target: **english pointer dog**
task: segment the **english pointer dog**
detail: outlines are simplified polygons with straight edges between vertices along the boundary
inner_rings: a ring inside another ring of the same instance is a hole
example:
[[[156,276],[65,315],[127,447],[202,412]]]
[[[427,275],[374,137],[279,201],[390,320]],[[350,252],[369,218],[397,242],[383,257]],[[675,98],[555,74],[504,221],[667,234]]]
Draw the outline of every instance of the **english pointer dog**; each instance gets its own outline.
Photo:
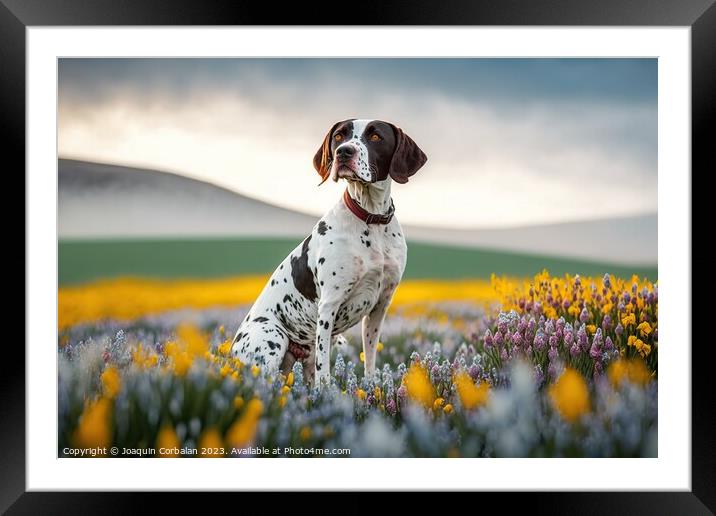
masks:
[[[322,178],[321,184],[330,178],[334,181],[345,179],[348,184],[343,196],[315,225],[310,235],[287,256],[274,272],[235,334],[231,350],[233,355],[246,364],[256,364],[268,372],[288,372],[296,360],[302,361],[307,380],[320,388],[329,378],[330,344],[343,339],[341,333],[361,322],[366,376],[374,375],[376,368],[376,349],[384,317],[405,269],[407,248],[403,232],[395,216],[391,192],[391,182],[404,183],[425,164],[427,157],[411,138],[394,124],[378,120],[350,119],[333,124],[312,162]]]

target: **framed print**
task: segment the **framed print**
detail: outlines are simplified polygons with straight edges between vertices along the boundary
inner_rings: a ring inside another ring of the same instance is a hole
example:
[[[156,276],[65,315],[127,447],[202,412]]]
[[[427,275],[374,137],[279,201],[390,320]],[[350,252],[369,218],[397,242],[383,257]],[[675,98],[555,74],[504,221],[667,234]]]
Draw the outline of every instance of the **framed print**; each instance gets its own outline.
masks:
[[[713,445],[706,431],[712,393],[703,370],[709,365],[691,335],[691,169],[707,158],[704,128],[711,119],[714,9],[710,2],[664,3],[659,10],[555,2],[549,12],[469,5],[361,13],[351,26],[318,25],[301,12],[289,27],[259,11],[156,4],[154,8],[81,7],[73,3],[7,2],[3,8],[3,106],[26,186],[26,344],[24,377],[7,375],[8,419],[27,422],[4,431],[3,455],[12,474],[2,493],[4,506],[24,513],[64,491],[442,490],[593,491],[550,500],[550,504],[588,503],[609,510],[698,511],[713,510]],[[98,508],[107,502],[75,493],[72,503]],[[627,491],[605,500],[596,491]]]

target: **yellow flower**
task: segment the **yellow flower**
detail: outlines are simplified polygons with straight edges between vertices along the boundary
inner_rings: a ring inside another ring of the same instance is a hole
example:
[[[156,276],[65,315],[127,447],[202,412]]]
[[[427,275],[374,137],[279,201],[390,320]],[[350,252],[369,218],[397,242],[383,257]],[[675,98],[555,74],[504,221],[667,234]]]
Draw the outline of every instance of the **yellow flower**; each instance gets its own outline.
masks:
[[[173,428],[169,425],[165,425],[160,430],[157,436],[156,443],[156,449],[159,457],[177,457],[180,455],[179,450],[181,444],[177,435]]]
[[[288,374],[285,384],[290,387],[293,386],[294,382],[294,375],[292,371]]]
[[[564,419],[572,423],[576,421],[583,415],[589,411],[590,407],[589,394],[586,382],[576,370],[567,368],[564,372],[554,384],[549,387],[549,394],[553,405]]]
[[[191,358],[202,356],[209,348],[208,338],[204,335],[194,326],[186,324],[181,324],[177,330],[177,335],[184,348]]]
[[[231,375],[232,379],[238,381],[239,377],[239,375],[238,371],[233,371]]]
[[[576,304],[572,304],[568,309],[568,314],[574,317],[578,317],[580,315],[581,311],[578,305]]]
[[[381,352],[384,348],[384,344],[382,342],[378,342],[377,345],[376,350],[377,348],[377,352]]]
[[[607,376],[614,387],[618,387],[622,382],[626,380],[637,385],[645,385],[650,381],[651,377],[645,363],[639,359],[626,360],[620,359],[611,364],[607,372]]]
[[[649,355],[651,351],[651,346],[645,343],[640,339],[635,339],[634,342],[634,346],[639,353],[642,357],[645,357]]]
[[[251,371],[253,376],[256,377],[260,374],[260,367],[254,364],[253,366],[252,364]]]
[[[432,407],[435,397],[435,393],[426,370],[422,365],[416,363],[411,366],[404,377],[404,381],[409,397],[413,400],[428,408]]]
[[[365,400],[367,395],[367,394],[364,390],[359,388],[355,392],[356,396],[362,400]]]
[[[543,310],[546,317],[550,319],[556,319],[557,317],[557,312],[555,308],[552,306],[549,305],[545,306]]]
[[[634,313],[630,313],[630,314],[623,316],[621,321],[623,325],[625,327],[636,324],[636,318]]]
[[[118,370],[112,366],[108,366],[104,371],[101,376],[102,385],[105,396],[111,399],[117,395],[121,389],[121,379]]]
[[[230,340],[227,339],[219,346],[217,350],[220,355],[228,355],[230,352],[232,344]]]
[[[286,385],[282,386],[282,387],[280,391],[282,395],[284,395],[290,392],[291,388],[288,386]]]
[[[230,447],[242,448],[252,444],[256,434],[260,417],[263,412],[263,404],[259,399],[255,398],[250,400],[244,412],[228,429],[226,435],[226,440]]]
[[[279,397],[278,404],[280,408],[283,408],[285,405],[287,401],[287,397],[284,395],[283,395]]]
[[[300,429],[299,436],[302,441],[306,441],[310,439],[312,434],[311,430],[308,426],[304,426]]]
[[[489,386],[486,382],[482,382],[479,386],[475,385],[471,377],[463,371],[454,376],[453,380],[463,407],[468,410],[482,406],[487,402],[490,392]]]
[[[199,453],[201,457],[208,457],[213,458],[222,456],[223,441],[220,434],[216,428],[208,428],[201,435],[198,442]]]
[[[73,435],[73,445],[78,448],[83,448],[107,447],[110,443],[111,438],[110,423],[110,419],[111,401],[106,398],[99,398],[98,400],[86,403],[84,410],[80,418],[78,426]]]
[[[448,404],[443,407],[444,414],[451,414],[453,411],[453,406],[452,404]]]
[[[632,346],[634,346],[637,339],[638,338],[634,335],[630,335],[627,340],[627,345],[631,347]]]
[[[244,404],[245,403],[243,398],[242,397],[237,395],[234,399],[233,402],[234,406],[236,409],[240,409]]]
[[[590,334],[595,334],[596,332],[596,325],[592,324],[588,325],[587,324],[586,328]]]
[[[646,337],[650,335],[653,330],[649,322],[644,321],[637,326],[637,330],[641,331],[642,336]]]
[[[152,367],[156,365],[158,361],[158,358],[156,354],[150,353],[144,350],[142,344],[139,344],[137,348],[132,351],[132,359],[135,364],[141,367]]]
[[[219,333],[222,337],[225,336],[225,329],[224,325],[221,325],[219,328]]]
[[[360,362],[365,362],[365,356],[364,352],[360,352],[359,358],[360,360]]]
[[[440,397],[435,400],[433,404],[433,409],[436,410],[442,408],[445,402],[444,398]]]
[[[604,314],[605,315],[610,313],[613,307],[613,304],[611,303],[607,303],[602,307],[601,311],[603,315]]]
[[[240,359],[236,358],[232,358],[233,366],[235,369],[239,369],[244,366]]]
[[[221,367],[220,371],[220,375],[223,377],[227,376],[231,371],[231,369],[228,363],[226,363]]]
[[[381,399],[382,394],[381,390],[377,385],[374,389],[374,396],[376,400],[380,401]]]

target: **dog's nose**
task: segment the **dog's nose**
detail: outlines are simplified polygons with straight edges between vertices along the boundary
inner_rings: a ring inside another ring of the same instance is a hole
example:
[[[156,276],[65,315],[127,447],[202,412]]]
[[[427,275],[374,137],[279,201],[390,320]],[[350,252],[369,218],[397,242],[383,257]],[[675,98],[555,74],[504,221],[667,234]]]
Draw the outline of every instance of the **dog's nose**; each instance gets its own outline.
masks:
[[[356,151],[355,147],[348,145],[340,146],[336,151],[337,158],[340,160],[347,160],[353,157]]]

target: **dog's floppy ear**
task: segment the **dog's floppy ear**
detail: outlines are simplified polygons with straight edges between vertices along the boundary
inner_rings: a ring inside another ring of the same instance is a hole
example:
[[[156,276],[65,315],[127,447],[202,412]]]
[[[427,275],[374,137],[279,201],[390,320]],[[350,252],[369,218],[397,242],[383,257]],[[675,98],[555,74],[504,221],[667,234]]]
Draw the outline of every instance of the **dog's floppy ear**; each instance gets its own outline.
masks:
[[[331,140],[332,134],[335,129],[341,122],[336,122],[331,128],[326,135],[321,146],[320,146],[313,159],[313,163],[314,167],[321,177],[322,180],[319,186],[325,182],[329,177],[332,163],[331,146]]]
[[[427,157],[424,153],[411,138],[395,125],[391,124],[393,128],[396,138],[396,147],[389,168],[389,174],[393,180],[399,183],[407,183],[409,177],[415,174],[427,161]]]

